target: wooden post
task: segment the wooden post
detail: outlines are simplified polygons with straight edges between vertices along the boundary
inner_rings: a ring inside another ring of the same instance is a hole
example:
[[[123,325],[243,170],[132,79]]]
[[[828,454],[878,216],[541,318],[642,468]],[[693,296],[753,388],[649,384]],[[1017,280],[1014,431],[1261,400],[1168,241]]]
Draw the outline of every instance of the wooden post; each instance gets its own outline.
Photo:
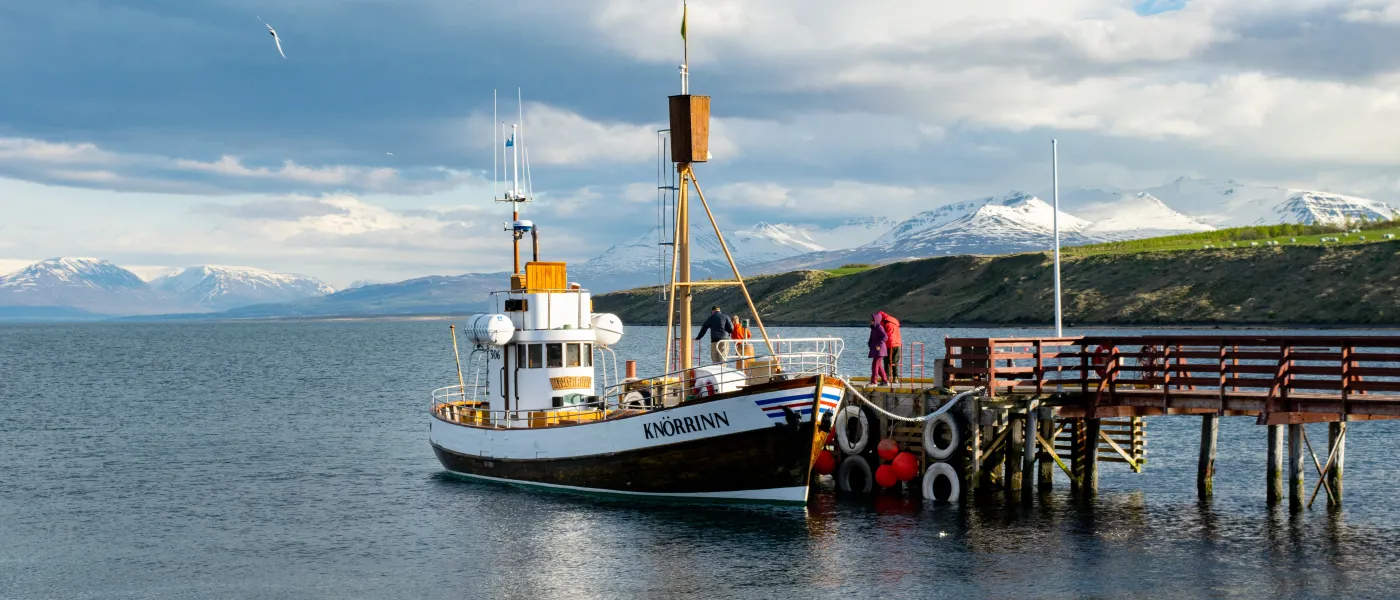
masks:
[[[1096,497],[1098,489],[1098,466],[1099,460],[1098,451],[1100,432],[1100,419],[1085,419],[1085,444],[1083,450],[1085,454],[1084,485],[1084,495],[1087,499]]]
[[[1042,448],[1038,456],[1040,461],[1038,483],[1039,490],[1043,493],[1053,489],[1053,474],[1056,467],[1054,457]],[[1050,408],[1044,408],[1045,413],[1039,423],[1040,435],[1053,447],[1055,443],[1054,436],[1058,425]]]
[[[1289,474],[1288,481],[1290,510],[1302,510],[1305,499],[1304,458],[1303,424],[1288,425],[1289,449]]]
[[[1084,451],[1085,419],[1081,418],[1071,419],[1071,471],[1072,475],[1070,484],[1072,497],[1079,498],[1083,493],[1083,486],[1086,460]]]
[[[1330,469],[1327,474],[1327,484],[1333,492],[1333,496],[1329,496],[1329,505],[1340,506],[1342,501],[1343,479],[1343,470],[1345,447],[1345,440],[1344,436],[1347,428],[1347,422],[1331,422],[1329,426],[1329,448],[1335,448]]]
[[[1213,484],[1214,466],[1216,458],[1219,417],[1216,413],[1202,416],[1201,437],[1197,479],[1198,497],[1203,500],[1210,498],[1213,492]]]
[[[1021,489],[1022,500],[1023,504],[1029,504],[1032,498],[1033,486],[1033,475],[1036,471],[1035,467],[1038,447],[1036,439],[1039,428],[1038,414],[1039,410],[1039,400],[1032,400],[1027,407],[1023,438],[1024,447],[1022,455],[1023,461],[1023,477]]]
[[[1021,493],[1023,484],[1023,455],[1024,449],[1023,428],[1025,419],[1012,415],[1008,415],[1007,426],[1010,430],[1008,434],[1005,446],[1006,450],[1005,469],[1007,477],[1004,483],[1007,496],[1012,499]]]
[[[1283,443],[1284,437],[1283,433],[1284,425],[1267,425],[1267,432],[1268,437],[1267,448],[1266,499],[1268,505],[1275,505],[1282,500],[1283,494]]]
[[[980,421],[981,410],[980,403],[974,400],[970,403],[971,409],[966,413],[968,417],[967,422],[971,424],[968,428],[971,441],[972,454],[969,461],[969,467],[964,474],[964,480],[963,493],[964,497],[971,498],[979,489],[980,475],[985,459],[982,453],[983,436]]]

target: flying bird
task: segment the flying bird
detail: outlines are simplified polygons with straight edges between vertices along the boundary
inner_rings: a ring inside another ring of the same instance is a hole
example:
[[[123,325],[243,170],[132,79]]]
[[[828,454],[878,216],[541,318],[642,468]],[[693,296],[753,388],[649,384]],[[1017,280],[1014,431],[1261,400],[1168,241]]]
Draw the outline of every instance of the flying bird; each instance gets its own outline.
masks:
[[[271,25],[264,22],[264,24],[267,28],[274,39],[275,43],[280,55],[285,59],[286,59],[285,53],[284,53],[280,43],[280,39],[275,31]],[[260,16],[259,19],[261,21]]]

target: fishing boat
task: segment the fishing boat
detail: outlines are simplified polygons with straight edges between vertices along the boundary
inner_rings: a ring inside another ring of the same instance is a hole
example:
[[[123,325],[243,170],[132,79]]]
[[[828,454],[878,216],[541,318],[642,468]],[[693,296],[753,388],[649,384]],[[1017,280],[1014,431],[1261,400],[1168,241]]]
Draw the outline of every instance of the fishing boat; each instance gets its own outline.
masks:
[[[815,460],[832,432],[835,412],[848,390],[836,370],[844,342],[836,338],[779,339],[769,336],[694,175],[694,164],[708,161],[709,97],[689,94],[687,66],[681,65],[681,93],[669,97],[670,127],[664,147],[679,185],[671,186],[669,238],[658,242],[670,248],[669,282],[665,285],[668,321],[662,373],[640,378],[630,371],[620,378],[615,345],[623,338],[623,323],[616,315],[593,312],[590,292],[568,278],[568,264],[540,260],[540,227],[519,215],[533,194],[529,184],[528,152],[524,152],[526,185],[520,186],[523,119],[493,143],[512,175],[494,200],[511,205],[512,222],[507,228],[515,257],[507,288],[491,294],[492,312],[469,317],[462,328],[468,352],[465,367],[452,325],[457,382],[432,391],[429,439],[437,458],[450,473],[476,479],[580,492],[689,501],[747,501],[806,504]],[[762,339],[720,341],[717,359],[701,365],[692,344],[692,292],[699,286],[733,285],[741,290]],[[691,280],[691,188],[734,273],[731,281]],[[521,266],[521,242],[528,234],[532,248],[530,259]]]

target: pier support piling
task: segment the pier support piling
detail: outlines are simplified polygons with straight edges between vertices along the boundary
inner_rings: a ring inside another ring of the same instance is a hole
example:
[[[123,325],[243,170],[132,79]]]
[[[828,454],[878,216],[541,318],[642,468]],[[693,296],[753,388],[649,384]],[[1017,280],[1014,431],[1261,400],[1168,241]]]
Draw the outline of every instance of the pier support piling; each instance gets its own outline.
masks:
[[[1211,414],[1202,416],[1201,437],[1197,479],[1198,497],[1203,500],[1209,499],[1213,493],[1213,478],[1215,467],[1219,421],[1219,415]]]
[[[1085,435],[1084,456],[1085,468],[1083,489],[1085,498],[1093,498],[1097,495],[1099,479],[1099,454],[1098,450],[1100,434],[1100,419],[1084,419],[1085,425]]]
[[[1333,493],[1329,498],[1329,506],[1339,507],[1342,501],[1343,479],[1343,471],[1347,423],[1343,422],[1331,422],[1329,426],[1329,448],[1333,448],[1330,467],[1326,475],[1327,484]]]
[[[1071,474],[1070,481],[1071,495],[1076,498],[1081,498],[1083,494],[1083,487],[1085,468],[1085,418],[1071,419],[1070,432]]]
[[[1023,504],[1028,504],[1032,501],[1037,452],[1038,446],[1036,440],[1039,428],[1039,404],[1038,400],[1032,400],[1028,405],[1024,422],[1022,461],[1022,478],[1021,495]]]
[[[1304,456],[1303,425],[1288,425],[1289,450],[1288,481],[1290,510],[1298,511],[1302,509],[1305,497],[1304,466]]]
[[[1267,432],[1266,501],[1268,505],[1275,505],[1281,501],[1283,496],[1283,455],[1284,425],[1267,425]]]
[[[1005,473],[1006,471],[1005,490],[1008,498],[1015,498],[1021,493],[1023,484],[1023,453],[1024,449],[1023,430],[1023,419],[1018,416],[1010,416],[1007,421],[1008,432],[1006,446]]]
[[[1040,492],[1044,493],[1053,489],[1053,476],[1056,466],[1054,458],[1051,453],[1041,448],[1037,455],[1039,459],[1038,487]],[[1053,448],[1055,443],[1054,439],[1057,426],[1052,409],[1044,408],[1039,423],[1040,436]]]

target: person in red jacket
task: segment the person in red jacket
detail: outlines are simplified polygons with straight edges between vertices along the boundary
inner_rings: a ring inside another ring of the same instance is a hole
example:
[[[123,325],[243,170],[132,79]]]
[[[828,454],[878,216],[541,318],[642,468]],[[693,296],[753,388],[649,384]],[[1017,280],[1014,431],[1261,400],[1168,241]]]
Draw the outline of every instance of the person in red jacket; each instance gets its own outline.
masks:
[[[886,341],[887,351],[884,358],[885,364],[885,372],[894,384],[898,384],[900,380],[901,349],[902,343],[900,327],[900,323],[895,317],[881,311],[882,319],[882,325],[886,333]]]

